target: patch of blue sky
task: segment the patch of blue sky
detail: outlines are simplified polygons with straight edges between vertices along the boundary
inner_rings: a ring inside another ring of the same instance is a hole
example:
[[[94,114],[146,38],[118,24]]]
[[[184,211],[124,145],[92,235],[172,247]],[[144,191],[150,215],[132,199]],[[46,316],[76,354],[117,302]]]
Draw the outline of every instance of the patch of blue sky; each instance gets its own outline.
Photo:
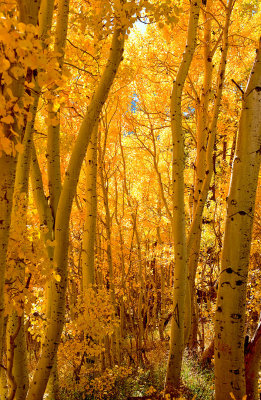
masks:
[[[138,31],[143,34],[145,33],[147,28],[147,24],[146,21],[137,20],[134,25],[134,26],[136,29]]]

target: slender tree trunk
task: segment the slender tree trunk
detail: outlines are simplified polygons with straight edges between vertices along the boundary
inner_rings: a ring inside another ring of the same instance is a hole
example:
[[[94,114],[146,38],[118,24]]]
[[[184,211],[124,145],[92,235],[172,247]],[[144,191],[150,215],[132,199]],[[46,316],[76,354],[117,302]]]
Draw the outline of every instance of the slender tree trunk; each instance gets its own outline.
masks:
[[[13,197],[17,159],[17,155],[10,155],[2,152],[0,159],[0,168],[1,172],[0,179],[0,337],[3,337],[4,327],[4,292],[5,284],[6,260],[10,228],[12,207],[13,203]],[[18,99],[18,105],[22,108],[21,101],[24,91],[24,78],[19,78],[21,79],[15,80],[9,85],[2,88],[2,91],[7,103],[10,97],[9,93],[10,89],[14,97]],[[1,122],[1,128],[4,135],[7,138],[11,141],[16,141],[12,132],[16,132],[19,133],[19,139],[22,140],[22,127],[19,130],[16,115],[12,115],[14,122],[9,125]],[[3,355],[3,342],[0,342],[0,363]],[[20,16],[21,22],[24,22],[23,18]]]
[[[13,259],[16,265],[13,277],[14,282],[13,287],[18,293],[21,293],[21,283],[23,292],[25,285],[25,268],[23,260],[18,259],[15,247],[15,253],[12,252],[14,244],[22,241],[26,236],[28,196],[28,188],[31,152],[31,145],[38,101],[38,96],[34,95],[34,101],[29,110],[32,116],[31,120],[27,121],[23,141],[23,151],[18,156],[14,189],[13,204],[11,219],[8,263]],[[11,360],[13,370],[12,375],[16,383],[15,400],[21,400],[25,399],[28,388],[29,382],[27,363],[27,353],[25,336],[24,317],[23,309],[24,305],[23,301],[17,304],[17,309],[12,310],[8,318],[7,337],[8,369]],[[14,340],[14,351],[13,351],[10,337],[12,337],[18,328],[18,324],[21,326]]]
[[[241,400],[246,392],[245,377],[244,354],[246,290],[249,260],[257,183],[260,165],[261,131],[261,115],[260,111],[261,99],[261,50],[260,46],[243,98],[243,106],[241,114],[235,158],[233,164],[231,180],[227,204],[227,212],[222,257],[222,264],[220,276],[215,321],[215,388],[216,400],[229,400],[231,391],[237,400]]]
[[[81,256],[82,274],[82,290],[83,300],[86,308],[88,307],[86,295],[92,289],[96,290],[95,281],[95,252],[96,230],[97,208],[97,191],[96,187],[97,181],[97,145],[98,123],[95,124],[87,150],[85,174],[86,184],[86,190],[85,194],[86,198],[85,207],[85,218],[83,235]],[[92,357],[92,361],[95,362],[96,357]],[[87,330],[83,335],[88,335]]]
[[[25,399],[29,384],[29,380],[27,364],[27,353],[25,337],[24,317],[24,313],[20,316],[18,315],[16,309],[10,314],[8,319],[7,334],[7,369],[11,372],[8,378],[9,394],[13,391],[15,400],[23,400]]]
[[[200,360],[200,364],[204,367],[207,367],[211,365],[211,361],[214,355],[214,340],[212,340],[208,347],[205,349],[202,355]]]
[[[139,287],[138,308],[138,313],[137,318],[138,322],[137,343],[137,347],[138,353],[137,355],[138,359],[138,363],[144,368],[144,364],[142,354],[142,349],[144,337],[143,315],[144,303],[144,292],[145,288],[143,276],[143,268],[141,248],[140,240],[138,231],[137,226],[137,213],[134,220],[134,216],[132,214],[133,223],[133,227],[135,235],[137,245],[138,255],[138,261],[139,265],[138,276],[140,288]]]
[[[120,366],[123,360],[123,356],[122,351],[125,338],[125,308],[124,303],[123,294],[126,290],[126,276],[125,269],[124,246],[124,240],[122,230],[122,220],[124,216],[124,206],[121,217],[118,214],[118,188],[117,179],[115,176],[115,218],[118,228],[120,239],[121,261],[121,287],[122,293],[120,297],[119,306],[119,312],[120,324],[117,330],[118,352],[118,363]],[[123,203],[124,201],[124,186],[123,188]],[[121,136],[120,139],[121,141]]]
[[[3,338],[4,336],[4,292],[5,282],[6,260],[7,251],[9,234],[11,218],[12,202],[13,193],[15,177],[16,162],[16,158],[3,153],[0,158],[0,168],[1,172],[0,185],[0,337]],[[0,346],[0,362],[2,362],[3,351],[3,347],[4,341],[1,341]]]
[[[115,297],[114,280],[113,261],[112,257],[111,234],[111,215],[109,205],[108,186],[108,182],[106,183],[105,181],[104,172],[103,168],[104,164],[102,160],[100,163],[100,176],[103,195],[104,205],[105,209],[106,231],[107,254],[108,268],[108,284],[110,289],[112,301],[115,306]]]
[[[142,345],[144,337],[143,317],[144,301],[145,289],[145,285],[143,275],[143,265],[142,260],[141,245],[139,233],[137,225],[137,207],[135,212],[131,212],[132,223],[133,227],[133,233],[135,237],[137,246],[138,258],[138,263],[139,267],[138,272],[138,277],[140,286],[139,291],[138,299],[137,322],[137,328],[136,343],[138,363],[142,366],[144,366],[143,359],[141,351],[142,351]],[[124,190],[126,194],[128,207],[132,209],[133,205],[131,201],[131,197],[127,186],[126,175],[126,164],[122,142],[120,136],[119,140],[123,165],[123,182]]]
[[[0,399],[6,400],[8,395],[8,384],[7,379],[6,368],[4,365],[3,359],[2,361],[1,359],[0,374]],[[3,337],[1,338],[3,347],[3,353],[6,353],[6,333],[7,323],[8,317],[5,317],[4,320],[4,328]]]
[[[97,205],[96,183],[97,179],[97,139],[98,123],[93,130],[90,142],[88,147],[86,160],[87,164],[86,171],[86,212],[83,237],[82,254],[82,267],[83,289],[83,293],[86,293],[87,289],[95,284],[95,247],[96,227]]]
[[[188,283],[187,280],[187,253],[186,242],[185,219],[184,188],[184,141],[182,125],[182,117],[181,106],[183,89],[196,46],[197,38],[197,30],[200,7],[200,1],[195,1],[191,4],[186,48],[178,72],[176,80],[173,84],[171,99],[171,123],[173,150],[173,163],[172,167],[173,181],[173,232],[175,256],[174,282],[173,295],[173,315],[171,323],[170,349],[166,377],[165,389],[166,393],[176,394],[180,384],[180,380],[181,366],[184,348],[185,295]]]
[[[60,157],[60,106],[58,110],[54,110],[54,102],[53,99],[48,102],[48,116],[50,121],[56,121],[48,125],[47,148],[47,160],[48,182],[50,203],[50,207],[53,218],[52,239],[55,240],[55,234],[54,230],[58,204],[62,187],[61,180]],[[62,71],[67,34],[69,13],[69,0],[61,0],[58,2],[57,21],[55,36],[55,40],[54,51],[60,54],[58,59],[60,74]],[[58,400],[59,396],[59,381],[57,360],[57,356],[54,356],[53,364],[48,382],[47,389],[48,399],[53,400]],[[47,318],[51,317],[52,299],[53,299],[52,292],[55,288],[52,281],[48,286],[47,291]],[[52,90],[52,95],[54,99],[56,95],[55,91],[56,86]]]
[[[23,300],[18,306],[19,310],[14,309],[9,316],[7,330],[7,363],[8,379],[10,384],[9,397],[13,397],[17,400],[24,400],[28,389],[29,382],[27,364],[27,353],[25,337],[24,316],[23,309],[24,305]],[[18,156],[17,160],[15,181],[14,185],[13,206],[11,218],[11,225],[10,230],[11,238],[18,242],[22,240],[26,232],[27,198],[31,151],[32,134],[35,120],[39,96],[36,92],[33,96],[33,103],[29,109],[31,119],[27,121],[23,135],[23,150]],[[25,5],[24,1],[19,3],[20,11],[20,18],[26,23],[37,24],[40,1],[32,2],[28,1]],[[22,292],[25,285],[25,276],[24,265],[22,261],[16,261],[16,268],[15,270],[16,280],[13,275],[15,287],[19,281],[22,286]],[[43,27],[42,20],[45,15],[43,11],[39,17],[39,35],[42,39],[42,34],[48,29],[48,25]],[[12,254],[12,250],[13,242],[9,241],[9,254]],[[16,288],[21,294],[21,286]]]
[[[211,18],[209,14],[211,7],[212,1],[208,1],[206,10],[204,14],[205,23],[204,46],[204,78],[203,91],[198,109],[197,136],[197,152],[195,178],[195,187],[193,201],[193,216],[188,238],[188,262],[189,278],[191,298],[191,308],[192,312],[191,317],[191,333],[189,346],[192,351],[197,347],[197,337],[198,327],[197,308],[195,292],[195,280],[198,263],[200,249],[202,226],[202,217],[213,173],[213,154],[215,142],[218,118],[221,102],[225,76],[226,62],[228,50],[228,34],[230,19],[234,3],[233,0],[229,0],[226,10],[226,17],[223,34],[222,53],[219,68],[216,89],[214,108],[210,119],[209,110],[210,95],[212,84],[212,75],[213,67],[212,60],[214,53],[210,46],[211,32]]]

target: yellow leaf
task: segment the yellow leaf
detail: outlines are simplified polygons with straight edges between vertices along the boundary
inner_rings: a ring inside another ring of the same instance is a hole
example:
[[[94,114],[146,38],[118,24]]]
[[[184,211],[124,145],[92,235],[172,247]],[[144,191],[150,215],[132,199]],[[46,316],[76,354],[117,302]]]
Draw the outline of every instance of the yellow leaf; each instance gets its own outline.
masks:
[[[19,47],[24,50],[31,50],[33,49],[33,45],[31,41],[27,40],[21,40],[19,43]]]
[[[55,101],[53,105],[53,109],[55,113],[56,112],[59,110],[60,106],[61,105],[57,102],[59,101]]]
[[[24,33],[26,29],[26,25],[24,23],[20,22],[19,24],[18,22],[18,28],[20,32]]]
[[[48,116],[46,119],[45,117],[45,122],[47,126],[48,126],[52,125],[52,121]]]
[[[11,84],[13,80],[5,70],[2,75],[2,79],[6,85],[10,85]]]
[[[63,72],[63,76],[66,78],[71,78],[72,75],[69,69],[64,67]]]
[[[44,85],[46,82],[46,74],[43,72],[39,72],[38,75],[38,82],[40,87]]]
[[[15,149],[18,153],[22,153],[24,150],[24,145],[22,143],[18,143],[15,145]]]
[[[0,73],[1,73],[9,69],[10,67],[10,63],[8,59],[4,58],[1,62],[0,69]]]
[[[2,122],[7,123],[5,124],[10,124],[14,122],[14,120],[12,116],[10,115],[7,116],[2,118],[1,121]]]
[[[17,99],[18,98],[14,96],[12,90],[9,88],[7,88],[6,92],[8,95],[11,101],[16,101]],[[18,103],[14,104],[17,105],[17,104]]]
[[[59,282],[61,281],[61,276],[58,274],[53,274],[56,281]]]
[[[13,154],[12,153],[12,142],[7,138],[3,136],[4,137],[0,137],[0,146],[5,153],[9,155]]]
[[[17,67],[19,66],[15,66],[13,67],[12,67],[10,71],[11,71],[11,72],[14,76],[17,79],[22,76],[24,75],[24,71],[23,68]]]

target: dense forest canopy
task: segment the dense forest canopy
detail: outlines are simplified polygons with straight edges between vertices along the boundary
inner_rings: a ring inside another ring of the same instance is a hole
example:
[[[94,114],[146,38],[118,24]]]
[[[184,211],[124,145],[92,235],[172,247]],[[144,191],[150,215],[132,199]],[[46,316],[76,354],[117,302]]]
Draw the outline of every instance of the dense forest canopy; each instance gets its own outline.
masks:
[[[261,328],[260,309],[261,258],[260,253],[261,214],[260,203],[261,193],[259,173],[261,150],[261,3],[256,0],[8,0],[0,3],[0,400],[117,399],[173,399],[258,400],[260,389]]]

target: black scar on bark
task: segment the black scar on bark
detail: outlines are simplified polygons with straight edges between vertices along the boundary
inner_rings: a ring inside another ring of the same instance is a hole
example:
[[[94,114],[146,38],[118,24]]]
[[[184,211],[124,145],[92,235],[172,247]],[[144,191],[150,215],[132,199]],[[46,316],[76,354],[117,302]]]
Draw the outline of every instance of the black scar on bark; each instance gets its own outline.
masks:
[[[232,319],[236,319],[237,320],[241,318],[243,316],[241,314],[237,314],[235,313],[230,315]]]

